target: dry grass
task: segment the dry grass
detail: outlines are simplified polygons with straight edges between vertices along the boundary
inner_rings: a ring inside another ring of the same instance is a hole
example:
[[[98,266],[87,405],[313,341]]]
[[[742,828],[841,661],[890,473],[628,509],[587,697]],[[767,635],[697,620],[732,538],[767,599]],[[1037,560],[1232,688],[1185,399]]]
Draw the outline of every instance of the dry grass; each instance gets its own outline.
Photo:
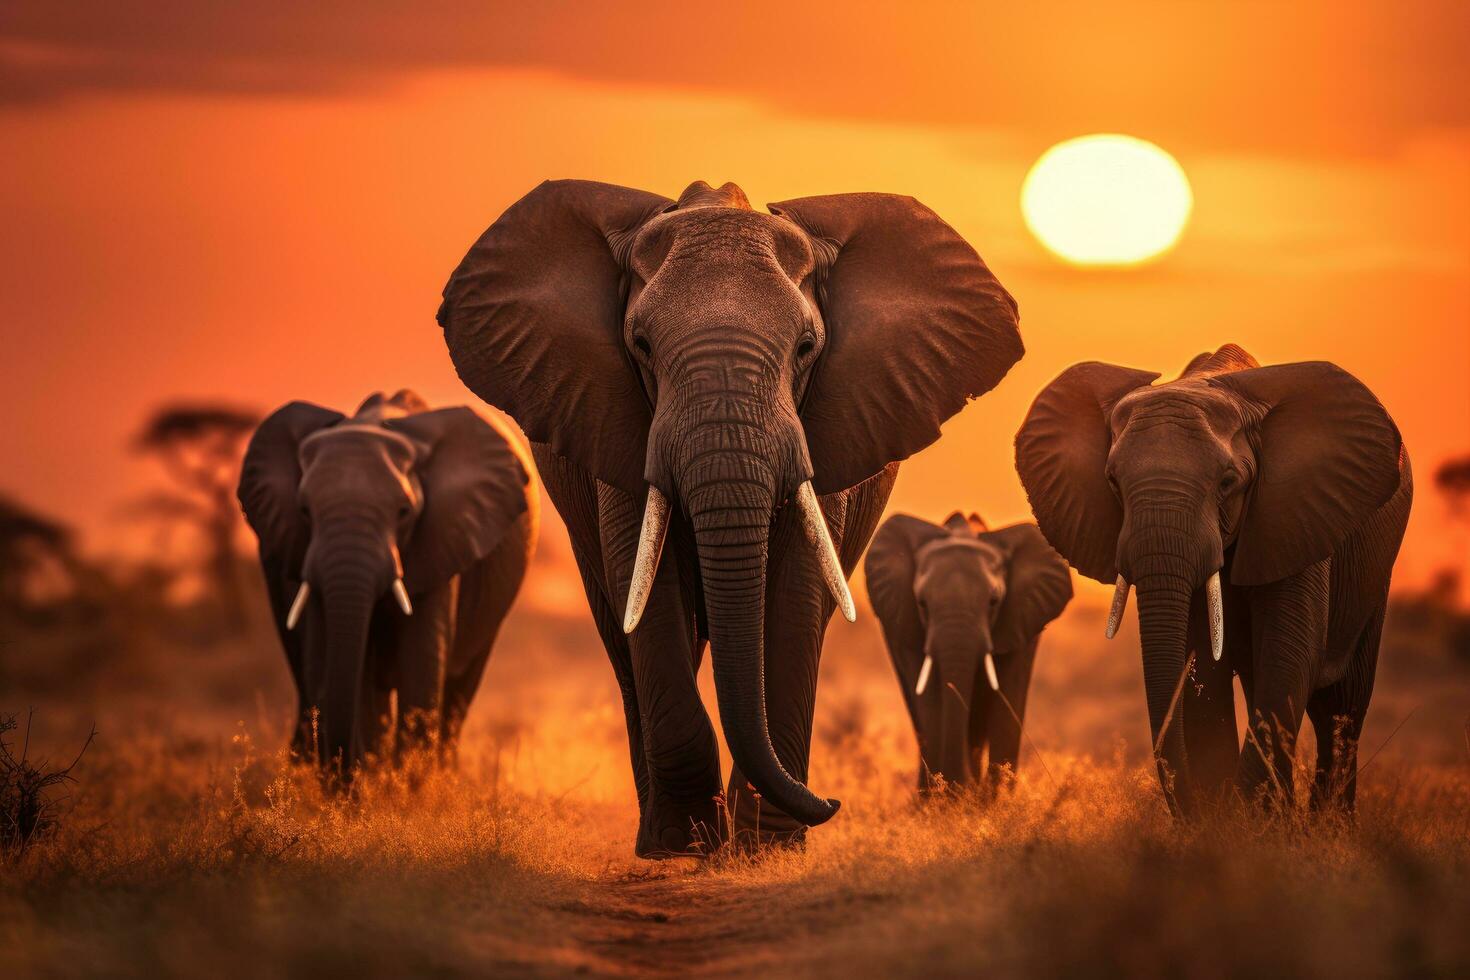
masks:
[[[1165,816],[1152,775],[1140,767],[1052,756],[1051,773],[1024,772],[1015,791],[987,804],[973,799],[919,805],[896,785],[875,789],[872,771],[896,760],[847,746],[822,783],[848,800],[840,818],[813,834],[806,851],[651,865],[631,860],[632,807],[598,792],[507,786],[527,773],[489,743],[469,748],[458,773],[415,764],[363,780],[355,800],[322,792],[314,776],[256,748],[243,732],[226,745],[141,737],[99,754],[64,825],[11,866],[0,890],[0,960],[8,975],[145,974],[293,974],[348,969],[360,974],[685,972],[882,975],[974,972],[1008,975],[1449,975],[1470,965],[1470,780],[1462,769],[1425,768],[1368,783],[1357,823],[1304,816],[1267,822],[1243,813],[1184,830]]]
[[[872,636],[835,630],[823,683],[812,781],[845,808],[800,851],[651,864],[631,858],[636,813],[610,671],[585,649],[588,636],[522,619],[498,657],[470,725],[457,772],[415,763],[361,780],[353,800],[332,794],[281,756],[281,678],[246,671],[279,668],[258,645],[207,661],[167,660],[169,701],[131,666],[136,699],[100,699],[102,736],[75,773],[79,781],[56,829],[0,869],[0,975],[594,974],[829,975],[1427,976],[1465,974],[1470,960],[1470,773],[1463,743],[1464,677],[1387,671],[1383,718],[1366,738],[1365,759],[1414,706],[1420,709],[1364,775],[1358,819],[1232,814],[1186,829],[1167,818],[1146,754],[1135,662],[1125,653],[1081,647],[1092,620],[1059,628],[1042,658],[1028,729],[1047,766],[1026,760],[1015,790],[991,801],[914,802],[912,737]],[[67,717],[64,701],[41,700],[38,723],[55,707],[54,741],[71,746],[88,717]]]

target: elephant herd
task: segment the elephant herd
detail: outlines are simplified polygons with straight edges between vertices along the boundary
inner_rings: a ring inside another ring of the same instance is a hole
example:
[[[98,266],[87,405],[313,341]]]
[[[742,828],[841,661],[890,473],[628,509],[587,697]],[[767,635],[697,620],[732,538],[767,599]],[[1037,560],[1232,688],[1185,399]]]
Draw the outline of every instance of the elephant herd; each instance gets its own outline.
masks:
[[[239,488],[300,702],[294,749],[347,778],[385,734],[452,745],[535,547],[538,477],[566,525],[591,612],[621,689],[640,815],[635,851],[645,857],[706,853],[726,841],[797,842],[840,807],[806,785],[820,651],[831,613],[856,614],[846,580],[866,551],[865,578],[921,748],[920,787],[926,792],[1014,772],[1038,636],[1072,599],[1071,568],[1116,587],[1108,636],[1136,590],[1153,750],[1169,807],[1184,816],[1233,794],[1268,805],[1290,802],[1292,745],[1305,711],[1320,737],[1314,803],[1353,805],[1355,747],[1371,693],[1390,574],[1412,502],[1409,460],[1388,412],[1358,380],[1325,361],[1263,367],[1234,344],[1195,358],[1178,379],[1093,361],[1071,366],[1039,393],[1016,437],[1016,467],[1037,521],[992,530],[977,515],[956,513],[941,525],[898,514],[880,525],[901,461],[936,441],[945,420],[996,385],[1023,355],[1016,302],[955,230],[912,197],[851,193],[791,200],[756,211],[736,185],[691,184],[677,200],[605,183],[547,181],[510,207],[471,247],[446,284],[437,318],[459,377],[474,394],[516,420],[531,449],[466,407],[432,410],[411,392],[372,396],[351,416],[297,401],[261,424],[246,454]],[[707,646],[732,771],[723,783],[718,743],[695,682]],[[1231,680],[1239,675],[1252,720],[1241,748]]]

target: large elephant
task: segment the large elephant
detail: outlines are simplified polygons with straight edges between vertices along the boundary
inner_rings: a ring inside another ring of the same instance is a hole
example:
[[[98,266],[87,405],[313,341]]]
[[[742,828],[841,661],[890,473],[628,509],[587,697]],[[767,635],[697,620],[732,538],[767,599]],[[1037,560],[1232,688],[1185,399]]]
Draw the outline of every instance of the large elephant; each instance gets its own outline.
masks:
[[[1362,383],[1329,362],[1304,362],[1263,367],[1235,344],[1195,357],[1176,381],[1153,385],[1159,374],[1094,362],[1073,365],[1040,392],[1016,438],[1016,466],[1047,540],[1082,574],[1117,587],[1107,630],[1112,637],[1132,586],[1137,591],[1147,705],[1161,780],[1173,811],[1188,815],[1235,787],[1245,798],[1290,804],[1294,742],[1305,710],[1318,737],[1314,803],[1354,804],[1356,746],[1372,691],[1390,577],[1413,499],[1410,466],[1398,430],[1380,402]],[[1240,676],[1251,720],[1242,751],[1235,721],[1231,672]]]
[[[469,389],[514,417],[527,434],[550,496],[567,523],[591,607],[622,691],[641,813],[636,852],[644,856],[705,852],[728,837],[727,812],[744,840],[797,840],[839,807],[805,787],[819,652],[834,602],[854,615],[845,580],[877,524],[901,460],[937,439],[941,422],[997,383],[1022,353],[1015,303],[968,244],[930,210],[910,198],[877,193],[796,199],[756,212],[736,185],[691,184],[678,200],[586,180],[543,183],[506,211],[472,247],[447,284],[438,318],[456,367]],[[734,765],[728,793],[722,792],[718,746],[694,680],[708,640],[720,715]]]
[[[986,771],[992,782],[1016,770],[1028,690],[1040,633],[1063,611],[1073,595],[1068,567],[1033,524],[1025,523],[991,531],[978,516],[956,513],[941,526],[907,515],[894,515],[879,528],[864,562],[868,593],[880,623],[920,746],[919,785],[922,792],[932,789],[941,773],[946,786],[963,787],[973,782],[981,753],[989,748]]]
[[[451,747],[483,673],[496,634],[519,588],[535,544],[538,514],[530,461],[513,439],[466,407],[430,410],[415,393],[402,390],[389,399],[373,394],[352,417],[305,402],[290,402],[268,417],[253,436],[245,457],[238,494],[248,522],[258,536],[260,557],[278,630],[298,692],[298,723],[292,746],[347,778],[378,742],[396,690],[398,730],[403,737]]]

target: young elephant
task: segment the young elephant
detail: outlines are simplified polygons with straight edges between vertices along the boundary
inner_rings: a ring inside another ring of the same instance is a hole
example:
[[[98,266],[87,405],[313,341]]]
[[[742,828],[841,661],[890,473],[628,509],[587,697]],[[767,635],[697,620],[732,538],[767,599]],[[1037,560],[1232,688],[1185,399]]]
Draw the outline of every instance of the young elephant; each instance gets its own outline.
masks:
[[[515,596],[534,548],[538,514],[530,461],[514,441],[467,407],[430,410],[416,394],[402,390],[389,399],[375,393],[350,417],[305,402],[290,402],[264,420],[247,449],[238,493],[246,518],[259,539],[259,555],[277,625],[298,693],[298,726],[292,746],[303,753],[312,746],[323,766],[338,767],[345,778],[379,740],[394,690],[401,733],[418,740],[434,734],[451,747],[480,679],[498,629]]]
[[[981,752],[988,746],[988,775],[995,780],[1005,765],[1016,771],[1029,682],[1041,630],[1064,611],[1073,594],[1068,568],[1033,524],[1019,524],[991,532],[974,513],[967,518],[956,511],[942,527],[904,514],[892,517],[878,530],[864,563],[869,596],[880,623],[920,745],[919,785],[922,792],[931,788],[938,773],[949,786],[967,786],[975,776]]]
[[[1095,362],[1073,365],[1039,394],[1016,438],[1017,467],[1043,533],[1075,569],[1117,587],[1107,635],[1114,634],[1131,586],[1136,586],[1148,709],[1160,774],[1171,809],[1187,814],[1233,785],[1248,798],[1291,799],[1293,747],[1305,709],[1319,744],[1313,803],[1337,799],[1351,808],[1355,792],[1356,744],[1371,695],[1390,577],[1413,499],[1410,465],[1397,428],[1381,404],[1363,384],[1329,362],[1309,362],[1263,367],[1238,346],[1198,355],[1173,382],[1153,386],[1157,374]],[[1252,721],[1244,753],[1238,748],[1231,673],[1239,674]]]

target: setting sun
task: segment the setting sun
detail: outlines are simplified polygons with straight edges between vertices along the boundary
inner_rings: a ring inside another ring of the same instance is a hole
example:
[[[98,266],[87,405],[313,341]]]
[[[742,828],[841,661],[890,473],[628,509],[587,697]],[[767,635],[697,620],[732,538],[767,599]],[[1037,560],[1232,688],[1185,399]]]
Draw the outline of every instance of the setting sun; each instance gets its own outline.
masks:
[[[1189,218],[1193,202],[1190,184],[1181,166],[1169,153],[1152,143],[1125,135],[1095,134],[1064,141],[1047,150],[1030,169],[1022,188],[1021,205],[1027,226],[1046,248],[1068,262],[1086,266],[1131,265],[1154,259],[1175,245]]]

